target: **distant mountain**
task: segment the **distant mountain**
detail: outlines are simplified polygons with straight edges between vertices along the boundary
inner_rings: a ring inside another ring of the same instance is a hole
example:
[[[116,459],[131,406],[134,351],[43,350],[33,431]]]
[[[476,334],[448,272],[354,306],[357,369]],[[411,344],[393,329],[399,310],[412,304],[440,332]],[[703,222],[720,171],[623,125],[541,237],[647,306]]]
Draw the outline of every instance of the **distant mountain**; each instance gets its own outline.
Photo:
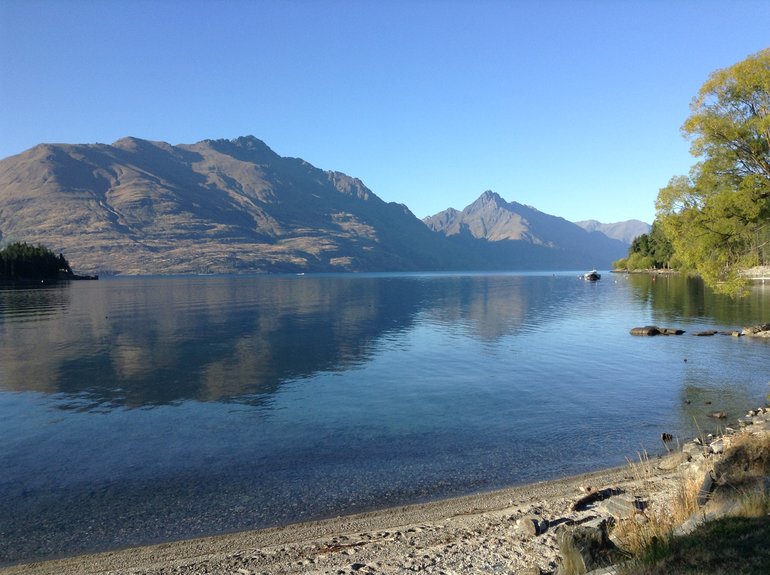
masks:
[[[431,232],[405,206],[382,201],[358,179],[336,172],[319,170],[301,159],[280,157],[261,141],[251,136],[230,140],[207,140],[191,145],[173,145],[127,137],[109,145],[43,144],[0,162],[0,240],[40,243],[65,254],[77,271],[95,273],[156,274],[165,273],[202,273],[453,269],[471,265],[463,254],[449,254],[443,238]]]
[[[445,235],[457,245],[473,246],[472,251],[484,253],[483,259],[495,267],[503,267],[506,262],[510,265],[516,261],[516,267],[547,269],[580,269],[586,267],[608,268],[613,261],[626,255],[627,244],[598,232],[590,232],[562,218],[543,213],[532,207],[506,201],[494,192],[486,191],[474,202],[461,211],[451,208],[423,220],[429,228]]]
[[[382,201],[358,179],[339,172],[321,170],[300,159],[281,157],[256,137],[250,136],[229,140],[207,140],[187,146],[129,138],[111,144],[44,144],[0,161],[0,243],[23,242],[42,245],[65,255],[77,273],[159,274],[283,272],[563,269],[604,268],[626,254],[627,246],[598,232],[591,233],[565,220],[516,203],[508,203],[489,191],[461,212],[451,209],[426,219],[427,227],[406,206]]]
[[[649,233],[651,225],[639,220],[629,220],[621,222],[611,223],[606,224],[593,220],[575,222],[577,225],[590,232],[597,231],[603,233],[611,238],[619,240],[630,245],[635,238],[641,235]]]

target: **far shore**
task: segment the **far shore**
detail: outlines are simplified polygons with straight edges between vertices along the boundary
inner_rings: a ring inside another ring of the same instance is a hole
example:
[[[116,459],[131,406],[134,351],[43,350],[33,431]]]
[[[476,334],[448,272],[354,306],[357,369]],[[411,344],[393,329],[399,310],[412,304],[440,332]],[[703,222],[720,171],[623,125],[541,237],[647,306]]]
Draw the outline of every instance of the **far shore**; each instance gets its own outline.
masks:
[[[610,273],[623,274],[650,275],[680,275],[682,272],[678,270],[667,268],[659,269],[638,269],[634,270],[618,269],[612,269]],[[770,280],[770,266],[758,266],[741,272],[741,276],[753,281],[761,281],[763,284],[766,280]]]

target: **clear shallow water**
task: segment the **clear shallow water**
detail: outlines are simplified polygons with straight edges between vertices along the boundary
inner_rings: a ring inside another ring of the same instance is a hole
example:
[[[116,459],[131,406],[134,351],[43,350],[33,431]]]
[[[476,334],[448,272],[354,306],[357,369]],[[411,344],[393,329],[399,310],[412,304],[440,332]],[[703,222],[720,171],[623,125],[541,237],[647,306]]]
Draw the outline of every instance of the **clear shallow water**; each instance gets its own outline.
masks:
[[[73,283],[46,289],[0,289],[0,563],[278,524],[479,491],[562,476],[623,463],[643,449],[659,452],[662,430],[686,439],[718,425],[706,414],[725,409],[733,422],[746,409],[763,403],[770,388],[769,342],[723,336],[634,338],[628,329],[649,323],[688,330],[729,329],[769,321],[770,289],[758,285],[748,300],[735,301],[714,296],[695,280],[606,275],[599,283],[581,282],[574,273],[521,275],[391,275],[135,278]]]

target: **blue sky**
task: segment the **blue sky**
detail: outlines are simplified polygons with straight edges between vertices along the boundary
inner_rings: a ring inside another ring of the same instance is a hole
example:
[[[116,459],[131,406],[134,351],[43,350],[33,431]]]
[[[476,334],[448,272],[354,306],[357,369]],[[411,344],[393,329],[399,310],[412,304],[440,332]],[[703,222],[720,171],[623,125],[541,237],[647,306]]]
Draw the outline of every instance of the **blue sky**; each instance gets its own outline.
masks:
[[[770,1],[575,0],[505,1],[374,0],[344,1],[0,0],[0,159],[44,142],[109,143],[128,135],[175,144],[253,134],[282,155],[300,157],[317,166],[358,177],[382,199],[406,204],[420,218],[450,207],[463,208],[486,190],[572,221],[593,218],[607,223],[634,218],[652,222],[657,191],[674,175],[685,174],[694,161],[679,129],[689,112],[689,102],[712,71],[729,66],[770,45]]]

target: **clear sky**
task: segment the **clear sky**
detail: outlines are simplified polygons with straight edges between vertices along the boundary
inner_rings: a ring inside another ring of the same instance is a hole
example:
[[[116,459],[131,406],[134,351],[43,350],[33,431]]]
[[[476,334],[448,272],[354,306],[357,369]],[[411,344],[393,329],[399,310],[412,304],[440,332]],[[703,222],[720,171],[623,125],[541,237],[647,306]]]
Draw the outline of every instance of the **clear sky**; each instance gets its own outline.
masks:
[[[729,66],[770,45],[770,1],[611,0],[465,1],[439,0],[0,0],[0,159],[44,142],[109,143],[127,135],[177,144],[254,134],[281,155],[300,157],[322,169],[338,170],[359,178],[383,200],[404,203],[420,218],[451,207],[462,209],[489,188],[506,198],[570,220],[597,219],[606,223],[635,218],[652,222],[657,191],[674,175],[685,174],[694,161],[679,129],[689,112],[689,102],[712,71]]]

